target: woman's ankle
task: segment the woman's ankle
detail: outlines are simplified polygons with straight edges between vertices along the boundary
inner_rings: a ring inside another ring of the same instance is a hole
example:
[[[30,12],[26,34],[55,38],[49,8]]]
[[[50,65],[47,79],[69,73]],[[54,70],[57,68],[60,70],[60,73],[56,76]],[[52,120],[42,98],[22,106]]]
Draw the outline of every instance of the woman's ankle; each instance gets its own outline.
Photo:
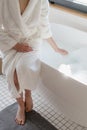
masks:
[[[20,107],[24,107],[24,103],[23,98],[18,98],[16,99],[18,104]]]

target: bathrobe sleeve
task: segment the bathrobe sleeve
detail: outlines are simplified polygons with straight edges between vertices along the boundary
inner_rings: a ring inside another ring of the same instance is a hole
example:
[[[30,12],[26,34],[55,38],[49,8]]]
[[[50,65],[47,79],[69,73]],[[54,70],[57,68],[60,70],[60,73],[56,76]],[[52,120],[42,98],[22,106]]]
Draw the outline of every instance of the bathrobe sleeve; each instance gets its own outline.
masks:
[[[4,52],[10,49],[17,44],[17,41],[7,34],[4,30],[0,29],[0,51],[3,52]]]
[[[42,4],[41,2],[41,8],[40,21],[40,32],[41,38],[46,39],[52,36],[52,34],[51,30],[48,16],[49,16],[49,4],[48,0],[41,0]]]
[[[10,49],[17,44],[17,42],[14,38],[13,40],[13,37],[9,36],[9,34],[5,31],[4,26],[2,22],[2,16],[3,18],[2,13],[2,0],[0,0],[0,50],[2,53]],[[4,10],[3,9],[3,11],[4,11]]]

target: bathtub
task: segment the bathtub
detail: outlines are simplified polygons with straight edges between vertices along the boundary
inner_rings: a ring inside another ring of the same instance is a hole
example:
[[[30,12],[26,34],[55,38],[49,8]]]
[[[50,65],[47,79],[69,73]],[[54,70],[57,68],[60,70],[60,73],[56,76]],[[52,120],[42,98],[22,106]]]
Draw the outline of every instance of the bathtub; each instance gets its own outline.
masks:
[[[78,81],[71,76],[71,77],[64,74],[64,72],[60,72],[58,69],[59,67],[67,57],[68,56],[61,56],[61,55],[54,52],[54,51],[45,40],[42,45],[41,51],[42,57],[41,55],[42,67],[41,73],[42,77],[42,82],[44,87],[42,88],[46,88],[48,90],[48,94],[50,91],[52,98],[52,103],[56,110],[60,110],[65,116],[77,123],[83,126],[87,127],[87,84],[78,80]],[[51,24],[53,35],[55,38],[55,39],[59,46],[64,48],[68,50],[71,56],[74,52],[75,51],[82,48],[86,49],[87,45],[87,33],[76,29],[74,28],[59,24],[53,24],[55,23]],[[86,71],[86,67],[84,71],[85,73]],[[84,65],[83,68],[84,70]],[[79,70],[80,72],[80,67]]]

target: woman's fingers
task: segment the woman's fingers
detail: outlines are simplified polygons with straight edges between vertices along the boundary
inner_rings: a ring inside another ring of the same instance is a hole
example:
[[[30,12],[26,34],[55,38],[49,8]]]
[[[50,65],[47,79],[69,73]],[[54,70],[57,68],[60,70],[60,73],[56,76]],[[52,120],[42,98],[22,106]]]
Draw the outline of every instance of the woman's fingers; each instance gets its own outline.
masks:
[[[26,46],[22,46],[22,48],[21,49],[26,52],[33,51],[32,47]]]
[[[57,52],[63,55],[67,55],[68,53],[69,52],[63,49],[60,49],[58,48]]]
[[[63,55],[67,55],[69,53],[65,50],[61,49],[61,54]]]
[[[32,47],[28,46],[30,45],[20,44],[19,52],[26,52],[33,51]]]
[[[31,47],[26,43],[22,43],[20,44],[18,43],[12,48],[19,52],[26,52],[33,51],[32,47]]]

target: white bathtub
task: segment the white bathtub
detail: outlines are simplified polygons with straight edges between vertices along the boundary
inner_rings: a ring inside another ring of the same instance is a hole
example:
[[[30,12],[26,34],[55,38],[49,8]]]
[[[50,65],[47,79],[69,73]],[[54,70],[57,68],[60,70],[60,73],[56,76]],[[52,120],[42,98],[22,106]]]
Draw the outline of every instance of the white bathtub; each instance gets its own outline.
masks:
[[[64,58],[60,54],[56,54],[46,42],[44,42],[41,49],[42,53],[42,58],[41,56],[42,64],[42,68],[41,75],[42,73],[42,78],[44,85],[52,94],[54,99],[52,103],[55,106],[56,110],[59,109],[68,117],[79,124],[87,127],[87,85],[86,85],[80,81],[77,81],[72,78],[69,77],[58,71],[58,66],[62,63],[61,60],[62,58],[62,62],[66,57],[67,60],[67,56]],[[59,41],[60,46],[66,48],[70,53],[71,54],[79,48],[83,48],[82,47],[86,49],[87,45],[87,33],[85,32],[80,31],[70,27],[58,24],[52,24],[52,28],[53,34],[57,42],[58,41]],[[84,69],[84,66],[83,67]],[[86,68],[85,69],[86,71]]]

